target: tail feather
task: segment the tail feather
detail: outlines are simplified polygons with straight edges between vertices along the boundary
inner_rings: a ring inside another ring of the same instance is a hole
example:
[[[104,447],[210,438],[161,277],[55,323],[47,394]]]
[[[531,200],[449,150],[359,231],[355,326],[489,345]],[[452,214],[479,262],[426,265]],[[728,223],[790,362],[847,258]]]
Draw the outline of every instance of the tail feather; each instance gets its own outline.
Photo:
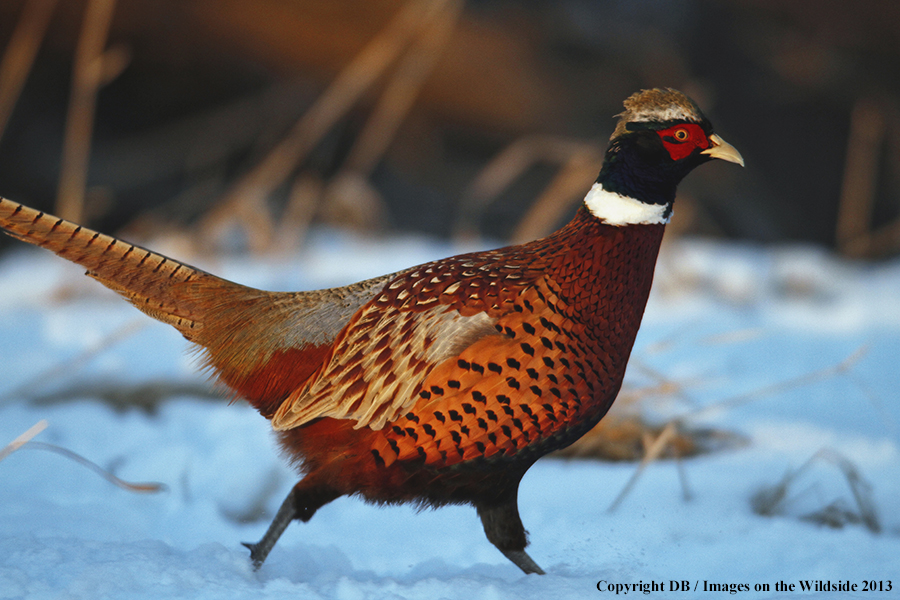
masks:
[[[284,399],[316,373],[326,359],[335,337],[355,312],[383,287],[389,276],[335,289],[306,292],[270,292],[239,285],[153,252],[8,200],[0,198],[0,229],[20,240],[43,247],[87,269],[87,274],[121,295],[143,312],[178,329],[186,338],[200,346],[206,364],[222,382],[248,401],[266,417],[271,417]]]
[[[47,249],[66,259],[85,267],[88,275],[125,297],[139,309],[157,319],[172,325],[192,341],[197,341],[204,311],[188,289],[216,287],[243,287],[167,257],[0,197],[0,226],[12,237]]]

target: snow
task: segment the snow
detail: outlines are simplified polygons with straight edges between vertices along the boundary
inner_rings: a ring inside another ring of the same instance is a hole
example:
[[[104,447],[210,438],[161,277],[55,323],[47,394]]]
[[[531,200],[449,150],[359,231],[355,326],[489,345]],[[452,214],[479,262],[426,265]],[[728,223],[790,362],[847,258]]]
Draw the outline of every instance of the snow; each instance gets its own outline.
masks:
[[[473,508],[460,506],[421,512],[407,506],[377,508],[346,497],[322,508],[308,524],[292,523],[259,573],[252,570],[241,541],[256,541],[296,479],[277,452],[267,422],[246,405],[183,394],[165,400],[155,411],[114,408],[90,391],[92,385],[136,386],[161,381],[200,386],[204,381],[178,332],[148,319],[50,253],[22,248],[0,259],[0,447],[44,418],[50,424],[35,440],[64,446],[132,482],[160,481],[168,487],[163,493],[137,494],[118,489],[77,463],[26,445],[0,463],[0,598],[332,598],[340,600],[387,598],[542,599],[615,596],[615,584],[662,584],[650,597],[736,596],[757,598],[834,597],[834,592],[800,592],[799,580],[857,583],[857,591],[839,597],[890,597],[897,592],[862,592],[863,579],[900,587],[900,414],[895,391],[900,383],[900,260],[877,263],[848,262],[811,247],[773,248],[682,239],[665,245],[655,287],[627,379],[633,388],[647,383],[654,371],[677,385],[677,392],[644,401],[648,416],[739,433],[746,444],[684,460],[651,462],[615,512],[607,510],[634,473],[637,464],[543,459],[527,473],[520,490],[520,511],[533,543],[528,552],[549,574],[526,577],[487,542]],[[293,256],[187,261],[245,284],[272,289],[306,289],[343,284],[470,249],[417,238],[361,239],[334,232],[318,232],[303,251]],[[876,534],[857,522],[831,529],[801,518],[832,504],[858,514],[859,507],[843,470],[848,464],[877,514],[881,530]],[[774,516],[754,513],[750,500],[761,490],[776,487],[789,472],[797,473]],[[747,592],[702,592],[704,584],[747,584]],[[52,400],[65,390],[77,390],[69,401]],[[795,585],[794,591],[775,591],[779,581]],[[671,591],[683,581],[697,592]]]

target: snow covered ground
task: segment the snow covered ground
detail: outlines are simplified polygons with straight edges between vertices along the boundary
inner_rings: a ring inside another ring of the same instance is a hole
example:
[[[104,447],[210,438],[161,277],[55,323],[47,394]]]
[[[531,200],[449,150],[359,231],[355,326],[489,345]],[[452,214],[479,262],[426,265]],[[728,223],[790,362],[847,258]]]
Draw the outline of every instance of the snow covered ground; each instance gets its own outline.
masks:
[[[244,405],[180,394],[165,400],[155,411],[117,410],[86,389],[133,387],[162,380],[186,385],[203,384],[178,332],[147,318],[52,254],[24,248],[0,259],[0,448],[43,418],[49,427],[34,439],[73,450],[129,481],[162,481],[169,489],[158,494],[135,494],[116,488],[75,462],[26,446],[0,462],[0,598],[384,598],[547,599],[615,596],[616,584],[642,584],[651,597],[894,597],[900,589],[900,331],[900,260],[877,264],[845,262],[805,247],[775,249],[684,240],[666,246],[629,377],[632,386],[642,385],[653,371],[678,385],[678,392],[646,401],[645,410],[661,421],[681,415],[687,424],[738,432],[747,444],[680,462],[652,462],[614,513],[607,510],[637,468],[635,463],[542,460],[524,477],[519,506],[532,540],[529,553],[549,574],[525,577],[486,541],[473,508],[457,507],[419,513],[408,507],[375,508],[346,497],[322,508],[309,524],[292,524],[260,571],[253,572],[241,541],[257,541],[295,478],[278,455],[266,421]],[[242,283],[269,289],[307,289],[345,283],[465,250],[416,238],[365,240],[320,231],[300,255],[256,261],[227,259],[197,265]],[[772,488],[822,450],[826,452],[789,481],[786,498],[767,517],[754,513],[750,501],[760,490]],[[832,529],[805,519],[829,508],[837,518],[878,517],[878,534],[859,522]],[[856,584],[856,593],[802,592],[800,581]],[[794,584],[794,590],[776,590],[777,583]],[[708,591],[713,584],[740,591]],[[853,355],[847,370],[833,369]],[[182,257],[160,242],[155,248]]]

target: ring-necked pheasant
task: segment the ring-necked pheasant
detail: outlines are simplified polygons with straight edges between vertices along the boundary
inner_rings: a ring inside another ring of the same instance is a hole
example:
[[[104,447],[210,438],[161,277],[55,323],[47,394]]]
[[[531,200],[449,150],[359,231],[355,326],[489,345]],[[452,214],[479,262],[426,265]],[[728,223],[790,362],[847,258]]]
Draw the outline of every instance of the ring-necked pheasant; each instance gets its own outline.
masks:
[[[355,494],[375,503],[411,502],[431,506],[468,502],[476,507],[488,539],[525,573],[543,573],[525,551],[526,533],[517,512],[517,487],[524,473],[542,455],[572,443],[602,419],[617,395],[649,293],[655,262],[679,181],[698,164],[717,158],[744,165],[740,154],[713,132],[711,124],[692,100],[675,90],[652,89],[627,98],[598,178],[571,223],[548,237],[522,245],[455,256],[340,288],[298,293],[271,293],[239,285],[138,247],[0,198],[0,227],[16,238],[45,247],[87,268],[87,274],[121,294],[142,311],[172,325],[204,350],[205,360],[220,380],[271,420],[283,446],[304,476],[292,489],[260,543],[248,544],[255,565],[260,566],[291,519],[309,520],[319,507],[343,495]]]

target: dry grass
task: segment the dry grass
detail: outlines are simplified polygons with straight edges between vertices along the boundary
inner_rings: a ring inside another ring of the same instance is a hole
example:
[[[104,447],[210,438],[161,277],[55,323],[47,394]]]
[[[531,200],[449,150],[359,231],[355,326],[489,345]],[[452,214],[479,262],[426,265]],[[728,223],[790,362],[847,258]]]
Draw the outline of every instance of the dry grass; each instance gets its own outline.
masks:
[[[72,84],[65,130],[61,170],[55,211],[58,216],[76,222],[84,222],[85,197],[97,95],[100,89],[118,76],[130,60],[130,52],[122,46],[105,49],[116,0],[89,0],[84,17],[81,31],[76,49]]]
[[[84,385],[74,385],[49,393],[33,393],[19,396],[36,406],[56,405],[87,398],[103,403],[115,410],[121,412],[132,410],[139,410],[149,414],[155,414],[163,403],[174,398],[188,397],[223,402],[229,396],[216,389],[215,385],[209,382],[203,383],[183,383],[166,380],[157,380],[149,382],[133,384],[114,381],[104,382],[93,381]]]
[[[30,398],[47,382],[57,380],[69,373],[77,372],[80,368],[117,343],[130,337],[145,327],[149,322],[143,317],[129,322],[93,343],[77,355],[54,365],[21,383],[0,396],[0,403],[19,397]]]
[[[650,423],[640,416],[640,404],[654,397],[667,396],[687,396],[683,384],[667,380],[659,374],[650,372],[658,381],[658,385],[638,390],[623,390],[615,405],[616,409],[576,442],[567,448],[549,455],[556,458],[601,460],[606,461],[640,460],[634,473],[609,507],[610,512],[618,507],[634,487],[649,464],[664,458],[672,458],[680,470],[680,458],[737,447],[746,443],[745,437],[724,430],[692,427],[690,422],[708,413],[733,408],[799,387],[808,385],[847,373],[864,356],[866,348],[862,347],[840,362],[826,368],[759,388],[753,391],[723,399],[669,421],[661,425]],[[691,497],[683,473],[679,472],[685,498]],[[731,336],[717,336],[717,339],[731,339]],[[739,334],[732,339],[742,339]]]
[[[596,177],[602,163],[603,152],[598,145],[561,137],[541,135],[528,135],[520,138],[510,144],[487,164],[472,182],[462,196],[460,215],[455,227],[454,237],[464,239],[478,237],[477,221],[491,203],[516,180],[529,170],[540,164],[560,165],[560,170],[516,228],[514,236],[519,241],[525,238],[534,239],[552,231],[561,216],[575,201],[580,199]]]
[[[246,233],[250,248],[255,251],[268,250],[277,236],[273,217],[266,204],[267,197],[287,181],[324,137],[388,72],[408,48],[412,47],[394,74],[350,155],[350,161],[343,172],[347,177],[336,179],[333,188],[323,187],[325,199],[343,198],[347,189],[343,182],[352,178],[355,185],[348,189],[356,191],[366,187],[367,175],[381,157],[412,105],[425,79],[448,40],[462,8],[461,0],[413,0],[405,5],[388,25],[358,53],[295,125],[289,133],[265,158],[238,181],[201,223],[201,234],[205,240],[215,240],[230,227],[238,227]],[[303,210],[292,209],[292,217],[311,215],[311,209],[305,205]],[[309,203],[309,193],[313,188],[306,186],[304,202]],[[372,190],[361,198],[373,198]],[[364,219],[372,219],[369,213]]]
[[[20,448],[46,428],[48,424],[46,420],[41,420],[18,436],[0,451],[0,461],[1,461]]]
[[[874,229],[871,225],[883,162],[887,164],[888,170],[900,170],[900,112],[897,107],[877,99],[865,96],[858,99],[852,110],[836,229],[836,239],[839,251],[851,257],[881,257],[890,255],[900,249],[900,218]],[[891,141],[892,151],[885,148],[887,140]]]
[[[34,437],[44,430],[48,425],[47,420],[41,420],[15,439],[0,451],[0,462],[14,452],[23,448],[42,450],[58,454],[85,467],[109,482],[127,491],[142,493],[154,493],[164,491],[169,488],[163,484],[154,482],[140,483],[133,483],[122,480],[99,466],[95,463],[78,454],[58,445],[32,441]]]
[[[16,27],[0,62],[0,139],[2,137],[14,108],[19,98],[38,51],[44,39],[49,22],[58,0],[28,0],[25,4]]]
[[[856,509],[849,508],[842,499],[835,500],[812,512],[800,515],[800,519],[835,528],[839,528],[849,524],[861,524],[874,533],[881,532],[881,525],[872,499],[871,486],[862,476],[854,463],[833,449],[825,448],[817,452],[799,468],[793,471],[788,471],[777,484],[759,490],[751,499],[751,507],[755,513],[764,516],[784,515],[790,512],[792,502],[796,499],[790,495],[801,483],[804,477],[816,463],[824,462],[837,468],[845,479],[850,489]]]
[[[156,493],[168,490],[168,486],[162,483],[152,482],[135,483],[122,480],[88,459],[66,448],[57,445],[40,442],[28,441],[22,448],[47,451],[60,455],[86,468],[116,486],[127,491],[139,493]]]
[[[743,438],[733,433],[712,429],[685,429],[673,421],[663,425],[651,424],[639,416],[612,414],[606,417],[593,429],[569,447],[551,454],[555,458],[580,459],[594,459],[613,462],[618,461],[642,461],[652,454],[656,458],[686,458],[742,444]],[[656,453],[651,453],[650,449],[661,438],[666,442]]]
[[[793,378],[771,384],[750,392],[736,395],[722,399],[689,414],[685,418],[696,418],[710,413],[733,408],[755,401],[761,398],[778,394],[800,387],[809,385],[848,373],[868,352],[868,346],[864,344],[840,362],[820,370],[809,372]]]

